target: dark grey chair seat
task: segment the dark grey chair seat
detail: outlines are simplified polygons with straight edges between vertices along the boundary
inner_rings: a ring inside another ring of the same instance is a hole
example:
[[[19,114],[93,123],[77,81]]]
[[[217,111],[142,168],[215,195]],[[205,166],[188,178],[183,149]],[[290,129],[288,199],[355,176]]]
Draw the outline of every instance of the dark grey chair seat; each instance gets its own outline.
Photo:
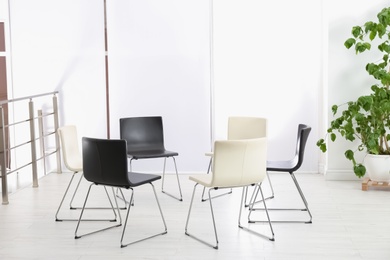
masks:
[[[146,117],[136,117],[120,118],[120,138],[127,141],[127,154],[130,159],[130,170],[132,165],[132,161],[140,159],[149,159],[164,158],[164,164],[162,174],[162,183],[161,188],[162,192],[175,198],[182,202],[182,193],[177,168],[175,157],[179,155],[177,152],[166,150],[164,144],[164,138],[162,116],[150,116]],[[171,195],[164,190],[164,185],[166,162],[166,158],[172,158],[174,164],[180,196],[178,197]]]
[[[139,151],[132,151],[127,155],[133,159],[143,159],[156,158],[169,157],[178,156],[178,154],[179,153],[170,151],[164,150],[143,150]]]

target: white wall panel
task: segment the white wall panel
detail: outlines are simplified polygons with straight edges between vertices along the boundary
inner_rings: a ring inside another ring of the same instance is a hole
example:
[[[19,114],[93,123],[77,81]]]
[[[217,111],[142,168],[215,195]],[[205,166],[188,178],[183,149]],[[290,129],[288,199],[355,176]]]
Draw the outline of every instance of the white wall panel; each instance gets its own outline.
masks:
[[[269,142],[269,159],[288,159],[292,157],[295,151],[295,145],[297,125],[302,122],[309,125],[313,128],[307,145],[307,151],[304,164],[300,170],[317,172],[318,150],[315,145],[318,135],[318,102],[322,87],[322,18],[321,1],[304,0],[292,1],[287,0],[271,1],[243,0],[214,0],[213,11],[213,39],[214,97],[215,139],[226,138],[227,120],[228,116],[258,116],[268,118]]]
[[[104,62],[103,1],[74,0],[62,1],[40,0],[35,1],[22,0],[18,1],[10,1],[10,14],[12,55],[13,97],[21,97],[59,90],[60,124],[77,124],[81,136],[86,135],[102,137],[106,136],[105,126],[105,85]]]
[[[110,102],[110,128],[112,138],[119,138],[119,118],[124,117],[159,115],[163,117],[166,148],[180,153],[177,159],[179,172],[204,172],[207,168],[207,160],[203,154],[210,149],[210,100],[209,1],[205,0],[168,0],[164,1],[156,0],[118,0],[108,2],[108,39]],[[163,160],[143,160],[133,164],[135,170],[162,171]],[[168,161],[168,171],[173,171],[173,164]]]

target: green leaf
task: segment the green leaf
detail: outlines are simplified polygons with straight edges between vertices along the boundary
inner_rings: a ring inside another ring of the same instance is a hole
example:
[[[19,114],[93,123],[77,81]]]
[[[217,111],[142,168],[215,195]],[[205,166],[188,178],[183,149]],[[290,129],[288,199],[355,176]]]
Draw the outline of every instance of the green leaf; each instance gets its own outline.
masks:
[[[331,133],[330,137],[332,142],[334,142],[336,139],[336,134],[332,133]]]
[[[327,150],[326,144],[324,139],[319,139],[316,144],[320,149],[324,154]]]
[[[388,42],[386,41],[378,45],[378,49],[382,52],[390,53],[388,52],[390,52],[390,47]]]
[[[353,167],[355,175],[360,178],[364,176],[366,172],[366,170],[365,166],[362,165],[362,164],[358,164]]]
[[[334,116],[337,112],[338,106],[337,105],[333,105],[331,109],[333,113]]]
[[[356,54],[361,53],[362,53],[366,50],[370,50],[371,48],[371,44],[367,42],[359,42],[355,44],[355,48]]]
[[[354,161],[354,152],[351,150],[347,150],[345,153],[345,157],[350,160]]]
[[[370,32],[369,38],[372,42],[373,38],[374,40],[377,34],[377,31],[375,30],[374,30]]]
[[[376,31],[376,23],[372,22],[373,21],[369,21],[364,24],[365,29],[365,33],[368,33],[370,31]]]
[[[381,23],[377,25],[377,30],[379,38],[383,38],[381,37],[386,34],[386,27]]]
[[[355,139],[354,133],[352,129],[352,131],[348,130],[350,131],[346,132],[345,138],[350,141],[354,141]]]
[[[349,39],[345,41],[344,46],[348,49],[350,49],[356,42],[357,41],[353,38],[349,38]]]
[[[370,96],[361,96],[360,98],[359,96],[357,103],[358,101],[358,103],[365,111],[369,111],[370,110],[373,103],[373,98]]]
[[[358,112],[355,116],[356,121],[358,122],[362,122],[365,118],[365,116],[363,114],[359,113]],[[360,130],[361,129],[357,128],[357,132],[360,132]]]
[[[388,8],[383,8],[380,13],[378,13],[377,17],[381,25],[382,23],[385,27],[389,25],[390,25],[390,9]]]
[[[352,28],[352,32],[351,32],[354,37],[357,38],[363,31],[361,27],[359,26],[355,26]]]
[[[324,139],[319,139],[316,144],[318,146],[320,146],[323,142],[324,144]]]

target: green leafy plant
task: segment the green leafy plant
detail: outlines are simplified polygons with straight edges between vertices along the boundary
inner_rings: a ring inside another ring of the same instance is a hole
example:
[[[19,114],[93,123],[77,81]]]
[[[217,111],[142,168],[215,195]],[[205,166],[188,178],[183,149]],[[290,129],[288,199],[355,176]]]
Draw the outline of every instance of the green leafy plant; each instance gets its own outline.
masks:
[[[378,22],[368,21],[362,26],[354,26],[352,29],[352,38],[347,39],[344,44],[347,49],[354,47],[356,54],[371,50],[371,45],[375,42],[379,51],[383,54],[382,58],[379,62],[373,63],[368,63],[365,68],[369,75],[375,78],[379,82],[371,86],[371,90],[370,94],[358,97],[355,101],[351,101],[341,105],[332,105],[332,111],[335,119],[331,121],[325,138],[318,140],[317,145],[322,152],[327,152],[326,140],[329,136],[332,142],[336,141],[338,135],[351,142],[358,141],[358,148],[354,151],[349,149],[345,151],[345,157],[353,163],[353,169],[356,176],[363,177],[367,171],[365,167],[362,163],[355,161],[355,152],[364,152],[377,155],[390,155],[390,150],[388,141],[390,140],[390,92],[389,88],[390,84],[390,29],[390,8],[384,8],[377,14]]]

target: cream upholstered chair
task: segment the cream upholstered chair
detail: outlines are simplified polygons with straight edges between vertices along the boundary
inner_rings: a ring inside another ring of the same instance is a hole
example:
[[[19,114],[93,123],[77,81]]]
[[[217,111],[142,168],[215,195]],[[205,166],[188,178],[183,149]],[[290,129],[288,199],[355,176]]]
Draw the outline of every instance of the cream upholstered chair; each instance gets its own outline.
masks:
[[[76,193],[80,183],[83,176],[82,171],[83,170],[82,165],[82,156],[79,148],[78,143],[77,129],[75,125],[67,125],[62,127],[58,128],[57,132],[60,138],[61,148],[63,160],[65,165],[67,169],[73,172],[73,174],[64,194],[61,201],[56,214],[56,221],[71,220],[73,219],[59,219],[58,216],[63,203],[68,193],[70,187],[76,174],[80,174],[79,181],[75,190],[72,197],[70,204],[70,208],[73,209],[72,202]]]
[[[228,122],[228,135],[227,140],[237,140],[255,138],[267,137],[267,119],[259,117],[229,117]]]
[[[232,116],[228,118],[228,122],[227,139],[230,140],[239,140],[246,139],[267,137],[267,119],[260,117],[238,116]],[[207,171],[208,173],[211,169],[213,155],[213,152],[209,152],[205,154],[210,157],[209,165]],[[229,192],[215,196],[217,197],[228,194],[229,194],[233,191],[231,189]],[[204,198],[204,194],[205,188],[202,194],[202,201],[208,200]]]
[[[66,168],[73,172],[71,179],[68,185],[55,215],[56,221],[75,221],[78,219],[60,219],[58,215],[66,198],[73,181],[76,174],[80,175],[76,188],[75,188],[69,205],[71,210],[75,209],[79,209],[82,207],[73,207],[72,204],[83,177],[82,155],[79,148],[79,141],[77,131],[77,127],[74,125],[65,125],[57,129],[57,132],[60,138],[62,157]]]
[[[214,145],[214,151],[212,163],[212,172],[209,174],[193,175],[188,178],[195,182],[191,201],[185,228],[185,234],[213,247],[218,250],[218,239],[214,213],[213,209],[211,192],[220,189],[243,187],[240,209],[239,213],[238,226],[243,229],[260,236],[265,236],[246,227],[243,227],[240,222],[242,209],[244,206],[244,201],[245,187],[257,185],[261,194],[264,207],[267,208],[264,199],[261,188],[261,183],[266,175],[267,138],[259,138],[255,139],[216,141]],[[208,189],[208,198],[210,205],[215,236],[216,244],[214,245],[196,237],[188,231],[189,222],[196,188],[200,184]],[[274,240],[274,234],[270,220],[268,221],[272,235],[267,239]],[[265,211],[269,220],[268,210]],[[257,193],[252,201],[256,200]]]

